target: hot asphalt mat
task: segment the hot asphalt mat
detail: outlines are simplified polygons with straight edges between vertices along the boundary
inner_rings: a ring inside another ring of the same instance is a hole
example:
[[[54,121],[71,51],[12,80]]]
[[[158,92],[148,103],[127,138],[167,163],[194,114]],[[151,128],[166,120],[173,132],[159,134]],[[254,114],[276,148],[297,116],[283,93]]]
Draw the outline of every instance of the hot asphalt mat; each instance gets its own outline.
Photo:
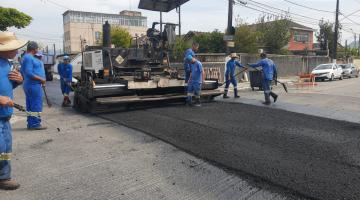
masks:
[[[218,163],[229,168],[241,171],[290,189],[312,198],[329,200],[336,199],[357,199],[360,195],[360,124],[351,123],[274,109],[235,103],[215,102],[217,103],[205,104],[200,108],[193,108],[182,106],[158,108],[100,115],[104,118],[125,126],[142,131],[202,158]]]

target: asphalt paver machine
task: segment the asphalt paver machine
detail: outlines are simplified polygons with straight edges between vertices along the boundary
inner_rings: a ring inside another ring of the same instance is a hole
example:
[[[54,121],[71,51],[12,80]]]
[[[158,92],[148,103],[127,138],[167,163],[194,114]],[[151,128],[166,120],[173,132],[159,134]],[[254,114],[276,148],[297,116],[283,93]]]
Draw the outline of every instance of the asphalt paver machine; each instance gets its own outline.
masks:
[[[183,67],[173,67],[170,62],[169,55],[170,48],[176,38],[175,31],[177,24],[167,23],[163,23],[161,16],[159,22],[154,22],[147,32],[146,36],[132,38],[134,45],[130,48],[112,48],[110,36],[110,26],[107,21],[103,26],[103,46],[94,46],[86,47],[82,53],[83,59],[83,63],[81,71],[81,76],[75,88],[74,101],[73,107],[82,112],[89,112],[93,113],[113,111],[118,108],[122,109],[135,106],[167,104],[177,102],[185,102],[185,94],[186,85],[184,77]],[[140,0],[139,8],[153,11],[164,12],[168,12],[180,6],[189,0]],[[217,79],[207,79],[203,85],[202,98],[206,100],[211,100],[222,93],[218,90],[219,84]]]

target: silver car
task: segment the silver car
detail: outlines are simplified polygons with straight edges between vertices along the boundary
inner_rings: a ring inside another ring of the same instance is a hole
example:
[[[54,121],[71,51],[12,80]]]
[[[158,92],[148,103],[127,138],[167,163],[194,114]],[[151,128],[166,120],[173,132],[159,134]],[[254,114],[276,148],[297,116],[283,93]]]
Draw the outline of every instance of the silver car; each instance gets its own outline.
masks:
[[[348,64],[342,64],[340,65],[343,70],[343,74],[342,72],[343,77],[351,78],[354,77],[358,78],[359,76],[359,70],[354,64],[350,63]]]

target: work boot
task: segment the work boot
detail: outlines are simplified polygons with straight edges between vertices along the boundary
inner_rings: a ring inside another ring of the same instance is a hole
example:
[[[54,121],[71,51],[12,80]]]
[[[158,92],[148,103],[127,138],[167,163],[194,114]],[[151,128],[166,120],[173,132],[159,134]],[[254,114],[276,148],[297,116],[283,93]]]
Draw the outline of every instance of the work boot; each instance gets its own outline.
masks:
[[[65,96],[63,100],[62,107],[67,107],[71,106],[71,102],[68,96]]]
[[[37,127],[28,127],[28,130],[45,130],[48,128],[45,126],[41,126],[41,125]]]
[[[228,91],[229,90],[225,90],[223,96],[224,100],[225,99],[231,98],[227,95]]]
[[[15,190],[19,188],[20,187],[20,183],[19,185],[15,180],[11,179],[6,179],[8,180],[0,180],[0,189],[5,190]]]
[[[194,106],[195,105],[197,107],[201,107],[201,103],[200,98],[196,98]]]
[[[265,94],[265,102],[262,104],[266,105],[270,105],[271,103],[270,98],[270,94]]]
[[[271,97],[273,97],[274,104],[277,100],[278,98],[278,95],[273,92],[270,92]]]
[[[236,89],[234,89],[234,98],[240,98],[240,96],[238,94],[238,90]]]

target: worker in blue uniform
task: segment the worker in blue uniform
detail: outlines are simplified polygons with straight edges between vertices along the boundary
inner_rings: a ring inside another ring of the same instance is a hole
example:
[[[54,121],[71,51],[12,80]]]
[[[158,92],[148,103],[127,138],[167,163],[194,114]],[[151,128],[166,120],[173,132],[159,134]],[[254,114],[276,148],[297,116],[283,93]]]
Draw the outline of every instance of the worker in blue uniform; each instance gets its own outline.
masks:
[[[203,67],[200,61],[196,60],[195,58],[190,55],[188,55],[186,59],[190,64],[191,73],[189,78],[187,96],[187,105],[193,105],[192,102],[192,97],[194,94],[195,98],[195,106],[201,106],[200,98],[201,96],[201,91],[202,83],[204,82],[205,76],[204,72]]]
[[[26,45],[27,41],[18,40],[14,34],[15,33],[7,32],[0,32],[0,189],[9,190],[14,190],[20,187],[20,186],[15,180],[11,178],[11,164],[10,164],[12,148],[12,132],[10,123],[10,119],[13,113],[13,108],[14,104],[13,99],[13,89],[22,83],[23,79],[20,73],[16,70],[12,69],[8,59],[13,59],[16,55],[18,49]]]
[[[43,130],[48,128],[41,125],[41,114],[43,107],[43,98],[42,85],[45,85],[46,81],[44,66],[41,60],[34,58],[35,54],[37,54],[38,50],[38,45],[36,42],[30,41],[27,46],[27,52],[24,56],[22,62],[21,68],[21,72],[24,77],[24,82],[23,87],[26,97],[26,109],[28,114],[27,119],[27,126],[28,130]]]
[[[64,98],[63,99],[62,107],[70,106],[71,104],[70,97],[69,97],[71,90],[72,76],[72,72],[73,68],[71,64],[70,63],[70,57],[66,55],[65,57],[64,55],[63,63],[58,64],[58,72],[60,76],[60,84],[62,93]]]
[[[224,91],[223,98],[229,98],[228,93],[230,83],[233,85],[234,89],[234,98],[238,98],[240,97],[238,94],[237,81],[235,75],[236,66],[240,67],[238,68],[242,68],[244,67],[240,62],[235,59],[238,58],[239,58],[236,53],[233,53],[229,56],[232,58],[227,62],[226,67],[225,75],[226,83]]]
[[[195,42],[192,45],[192,47],[186,50],[184,54],[184,63],[185,79],[185,83],[188,83],[191,71],[190,63],[189,62],[186,58],[190,55],[193,57],[195,57],[195,52],[197,52],[199,48],[199,44]]]
[[[261,53],[260,55],[261,59],[258,63],[254,64],[248,64],[249,66],[254,68],[258,67],[262,67],[262,85],[264,92],[265,100],[264,104],[267,105],[271,105],[270,96],[273,97],[274,103],[277,101],[278,97],[278,95],[273,92],[272,93],[271,86],[272,81],[277,73],[277,68],[273,61],[270,59],[266,57],[268,56],[264,53]]]

